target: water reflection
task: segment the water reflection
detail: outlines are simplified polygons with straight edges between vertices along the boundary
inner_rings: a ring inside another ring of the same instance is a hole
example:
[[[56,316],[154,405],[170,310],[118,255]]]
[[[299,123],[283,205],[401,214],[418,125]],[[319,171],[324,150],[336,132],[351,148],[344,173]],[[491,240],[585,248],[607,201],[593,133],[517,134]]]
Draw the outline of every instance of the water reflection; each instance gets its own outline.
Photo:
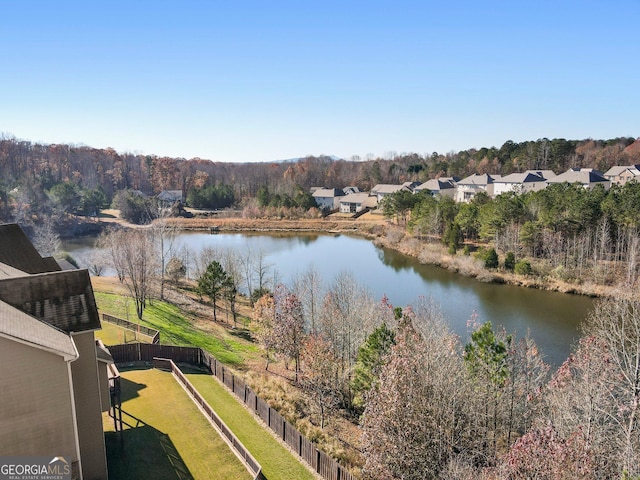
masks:
[[[270,277],[289,284],[310,266],[314,267],[328,286],[340,272],[349,271],[356,281],[369,289],[377,300],[385,294],[393,305],[402,306],[412,304],[420,297],[431,298],[440,305],[445,318],[453,330],[466,341],[468,337],[468,320],[474,315],[479,322],[491,321],[494,325],[523,336],[529,330],[550,363],[557,366],[566,358],[579,335],[579,326],[592,307],[594,301],[589,298],[497,284],[486,284],[437,267],[419,264],[415,259],[390,250],[379,248],[369,241],[345,235],[303,234],[214,234],[187,232],[178,235],[178,244],[186,246],[195,254],[206,247],[232,248],[246,255],[247,251],[265,253],[265,262],[273,267]],[[64,247],[83,265],[94,247],[92,239],[64,243]]]

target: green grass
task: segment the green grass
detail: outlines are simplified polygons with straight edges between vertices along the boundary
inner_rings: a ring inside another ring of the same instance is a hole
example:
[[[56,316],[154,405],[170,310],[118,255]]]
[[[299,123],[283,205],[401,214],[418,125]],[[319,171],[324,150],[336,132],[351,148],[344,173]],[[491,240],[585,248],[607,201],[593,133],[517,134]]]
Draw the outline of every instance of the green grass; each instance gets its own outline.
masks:
[[[184,346],[194,346],[202,348],[210,353],[223,363],[236,366],[242,365],[247,357],[258,356],[258,347],[242,338],[243,331],[238,328],[236,336],[217,325],[211,325],[210,331],[206,331],[190,322],[181,312],[179,308],[165,302],[154,300],[144,311],[141,324],[159,330],[161,343]],[[134,302],[130,299],[118,295],[99,292],[95,292],[95,297],[100,311],[133,321],[137,321]]]
[[[291,479],[302,480],[306,479],[313,480],[314,476],[307,469],[296,456],[276,440],[232,394],[227,390],[211,375],[201,374],[187,374],[188,379],[261,465],[263,473],[268,480],[287,480]]]
[[[114,324],[106,322],[101,322],[102,329],[95,332],[95,338],[102,340],[105,345],[114,345],[139,341],[143,343],[151,343],[151,337],[143,334],[136,335],[136,332]]]
[[[122,433],[115,433],[112,419],[104,413],[104,422],[109,475],[109,480],[122,479],[132,480],[143,479],[177,480],[194,479],[212,479],[231,480],[252,478],[249,473],[170,373],[153,369],[121,371],[122,380],[123,420],[129,424]]]

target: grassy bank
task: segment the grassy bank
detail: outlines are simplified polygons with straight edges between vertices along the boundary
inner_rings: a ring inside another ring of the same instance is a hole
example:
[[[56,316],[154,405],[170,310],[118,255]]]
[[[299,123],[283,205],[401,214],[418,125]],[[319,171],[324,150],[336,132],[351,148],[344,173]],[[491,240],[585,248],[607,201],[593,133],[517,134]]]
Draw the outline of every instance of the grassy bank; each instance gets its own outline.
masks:
[[[194,346],[202,348],[212,354],[222,362],[238,367],[258,356],[258,348],[251,342],[247,340],[248,332],[244,329],[227,329],[207,319],[188,314],[177,306],[161,301],[153,300],[144,311],[141,324],[161,331],[161,343],[183,346]],[[137,318],[133,301],[117,294],[96,291],[95,296],[100,312],[137,322]]]

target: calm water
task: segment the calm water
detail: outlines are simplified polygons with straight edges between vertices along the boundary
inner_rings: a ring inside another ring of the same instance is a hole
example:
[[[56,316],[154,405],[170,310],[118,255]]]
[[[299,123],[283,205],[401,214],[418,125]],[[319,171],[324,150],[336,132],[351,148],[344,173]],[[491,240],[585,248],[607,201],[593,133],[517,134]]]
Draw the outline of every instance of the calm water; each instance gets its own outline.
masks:
[[[444,316],[453,330],[466,341],[468,337],[467,321],[475,314],[479,322],[491,321],[494,326],[503,326],[509,332],[522,336],[529,331],[551,364],[557,367],[568,355],[572,345],[579,336],[579,326],[593,306],[593,299],[584,297],[502,285],[482,283],[437,267],[421,265],[414,259],[392,251],[375,247],[372,242],[343,235],[288,235],[284,236],[264,235],[181,233],[177,241],[196,252],[205,247],[234,248],[240,251],[264,252],[266,261],[271,267],[270,277],[287,284],[313,264],[326,285],[330,284],[338,273],[347,271],[376,298],[386,295],[394,306],[404,306],[412,304],[421,296],[434,299],[440,306]],[[82,264],[93,249],[91,239],[64,243],[64,247]]]

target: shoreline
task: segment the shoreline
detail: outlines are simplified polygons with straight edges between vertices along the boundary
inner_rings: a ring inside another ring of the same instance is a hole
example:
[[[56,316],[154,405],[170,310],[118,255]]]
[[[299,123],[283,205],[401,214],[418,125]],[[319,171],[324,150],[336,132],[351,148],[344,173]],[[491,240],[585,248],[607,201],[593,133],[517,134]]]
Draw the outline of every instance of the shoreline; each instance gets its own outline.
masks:
[[[169,222],[184,231],[210,231],[215,227],[215,233],[251,232],[290,233],[347,234],[370,240],[378,247],[390,249],[412,258],[425,265],[433,265],[482,282],[502,284],[591,297],[613,297],[617,287],[586,283],[579,285],[533,275],[526,277],[512,273],[486,270],[480,261],[471,256],[465,256],[459,253],[454,256],[450,255],[445,247],[439,243],[428,243],[414,237],[404,229],[392,224],[379,214],[374,214],[373,218],[345,219],[333,219],[329,218],[293,220],[285,219],[205,218],[195,218],[189,219],[173,218]]]
[[[504,284],[526,288],[534,288],[546,291],[600,298],[613,298],[620,287],[603,285],[587,282],[580,284],[571,283],[538,275],[524,276],[502,271],[490,271],[484,268],[481,261],[471,256],[465,256],[460,252],[453,256],[448,253],[448,249],[439,242],[432,243],[416,238],[405,229],[393,224],[379,213],[370,212],[354,220],[349,215],[307,219],[278,219],[248,218],[221,216],[196,216],[191,218],[175,217],[167,219],[169,224],[182,231],[194,231],[215,233],[232,233],[313,234],[346,234],[372,241],[377,247],[389,249],[412,258],[422,264],[436,266],[484,283]],[[119,218],[116,211],[110,210],[109,219],[101,219],[102,227],[115,224],[124,228],[144,228],[144,226],[131,224]]]

